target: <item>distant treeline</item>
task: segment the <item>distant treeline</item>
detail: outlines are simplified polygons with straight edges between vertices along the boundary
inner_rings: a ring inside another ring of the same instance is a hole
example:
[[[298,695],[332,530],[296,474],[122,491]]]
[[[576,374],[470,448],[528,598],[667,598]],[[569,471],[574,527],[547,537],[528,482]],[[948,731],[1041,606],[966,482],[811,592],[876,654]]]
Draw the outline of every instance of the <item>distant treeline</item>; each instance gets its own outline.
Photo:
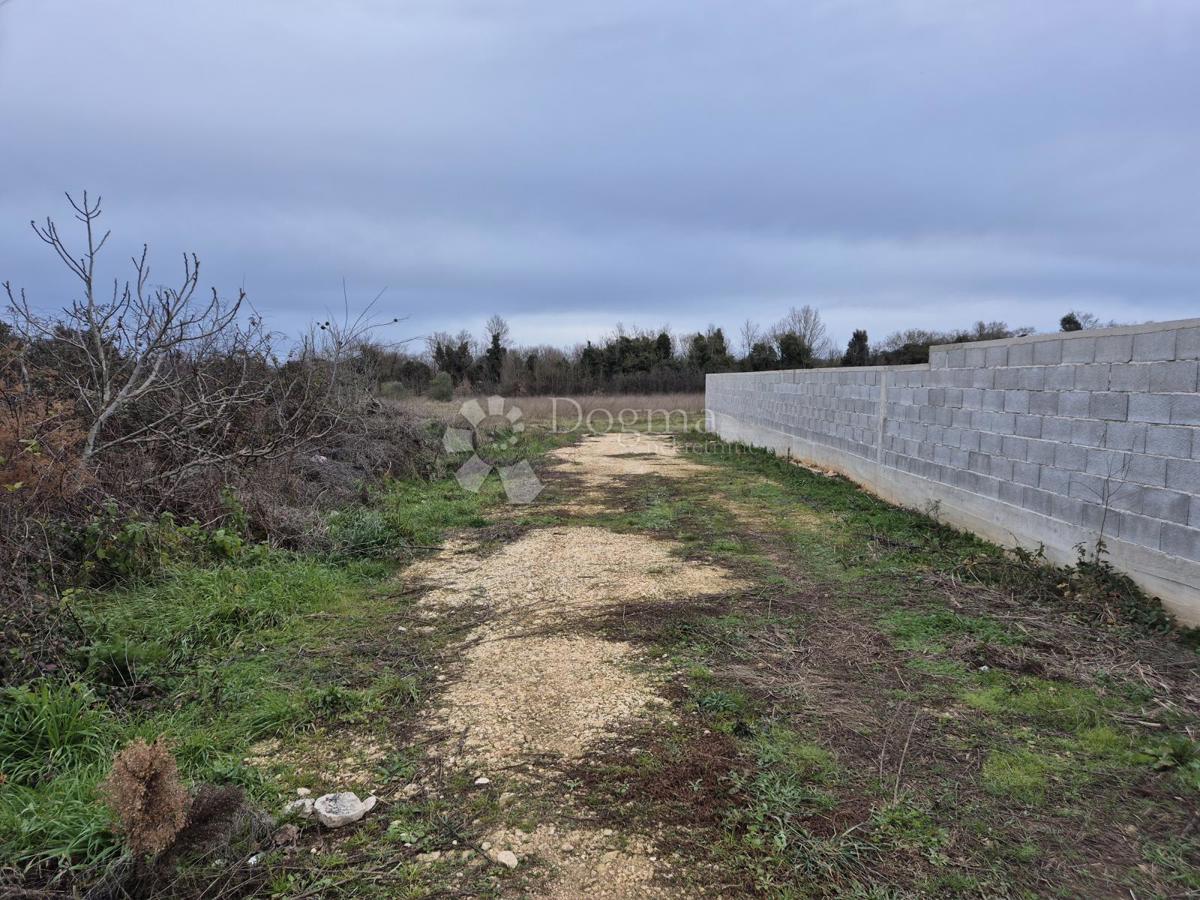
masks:
[[[631,330],[618,326],[613,334],[596,343],[589,341],[568,350],[550,346],[523,347],[510,345],[508,325],[498,315],[491,318],[481,339],[463,331],[456,335],[441,333],[430,336],[423,356],[370,347],[372,370],[378,373],[382,392],[396,395],[421,394],[448,399],[456,391],[491,391],[509,395],[555,395],[579,393],[642,393],[703,391],[706,373],[845,366],[927,363],[932,345],[1004,338],[1031,332],[1031,328],[1010,328],[1004,321],[976,322],[972,327],[951,331],[912,329],[892,333],[873,345],[866,330],[855,330],[844,351],[832,344],[818,310],[804,305],[767,329],[747,320],[740,328],[735,347],[721,328],[711,326],[704,332],[673,336],[667,329]],[[1073,311],[1062,318],[1062,330],[1099,326],[1094,316]]]

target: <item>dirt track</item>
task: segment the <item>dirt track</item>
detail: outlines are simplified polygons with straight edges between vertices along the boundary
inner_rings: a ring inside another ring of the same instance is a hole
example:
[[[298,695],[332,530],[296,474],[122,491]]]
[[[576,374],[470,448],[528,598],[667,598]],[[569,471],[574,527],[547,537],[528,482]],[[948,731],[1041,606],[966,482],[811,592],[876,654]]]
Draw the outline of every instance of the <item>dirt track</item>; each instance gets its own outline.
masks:
[[[426,725],[438,737],[429,751],[444,764],[490,780],[503,771],[517,803],[548,765],[559,767],[582,758],[591,747],[637,719],[646,724],[671,714],[658,697],[659,677],[631,645],[601,636],[595,622],[639,604],[718,594],[739,586],[737,581],[720,568],[682,561],[672,542],[585,526],[559,526],[533,530],[491,552],[458,542],[409,573],[432,585],[421,606],[431,619],[468,603],[482,614],[481,621],[450,654],[454,660],[440,705],[428,715]],[[670,866],[658,862],[652,836],[558,826],[549,821],[529,831],[507,830],[492,834],[485,847],[494,859],[509,850],[520,859],[534,854],[554,871],[547,896],[570,898],[582,896],[622,898],[669,896]],[[614,434],[591,438],[555,453],[552,459],[572,483],[574,500],[585,513],[602,505],[608,488],[625,477],[649,474],[683,478],[695,465],[678,457],[669,441],[632,434]]]

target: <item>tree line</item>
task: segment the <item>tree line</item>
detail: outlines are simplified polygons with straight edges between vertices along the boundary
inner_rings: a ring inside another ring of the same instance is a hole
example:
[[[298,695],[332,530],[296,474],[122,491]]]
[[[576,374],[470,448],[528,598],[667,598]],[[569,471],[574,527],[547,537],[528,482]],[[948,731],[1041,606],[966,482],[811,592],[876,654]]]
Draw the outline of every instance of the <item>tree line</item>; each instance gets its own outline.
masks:
[[[1013,328],[1003,321],[978,321],[969,327],[955,330],[909,329],[896,331],[873,343],[866,329],[855,329],[844,350],[833,343],[818,309],[807,305],[790,310],[781,320],[765,328],[749,319],[741,325],[735,346],[720,327],[711,326],[703,332],[678,335],[667,329],[627,329],[619,324],[611,335],[567,349],[551,346],[522,346],[510,344],[508,324],[499,315],[489,319],[483,335],[436,333],[428,337],[425,353],[417,354],[367,347],[382,393],[395,395],[426,394],[440,400],[471,391],[497,392],[506,395],[541,395],[583,393],[643,393],[703,391],[705,374],[823,367],[914,364],[928,362],[930,346],[1013,337],[1033,332],[1033,328]],[[1072,310],[1060,320],[1062,331],[1103,326],[1094,315]]]

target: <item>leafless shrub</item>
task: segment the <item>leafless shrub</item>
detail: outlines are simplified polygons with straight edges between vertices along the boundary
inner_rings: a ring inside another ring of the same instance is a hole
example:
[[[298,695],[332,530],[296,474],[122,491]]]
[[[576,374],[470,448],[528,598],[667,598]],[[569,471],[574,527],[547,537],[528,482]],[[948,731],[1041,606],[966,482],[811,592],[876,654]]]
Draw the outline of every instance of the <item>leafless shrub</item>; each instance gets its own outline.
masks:
[[[318,441],[342,427],[365,398],[367,375],[354,361],[369,327],[364,318],[315,326],[282,361],[275,354],[276,337],[247,305],[243,291],[226,301],[214,289],[208,298],[199,293],[199,259],[187,253],[176,285],[152,287],[147,248],[132,260],[133,277],[102,290],[96,262],[110,235],[97,229],[102,204],[85,193],[80,201],[67,197],[83,230],[82,249],[76,256],[52,219],[30,225],[81,284],[81,294],[56,314],[37,313],[24,292],[5,282],[13,333],[19,348],[6,373],[25,395],[36,395],[46,403],[69,404],[84,432],[78,451],[79,468],[90,472],[122,453],[146,456],[154,462],[129,487],[150,487],[159,498],[168,498],[199,470],[231,470],[252,461],[279,457]]]
[[[116,755],[112,768],[101,789],[105,801],[117,822],[118,830],[130,852],[136,856],[155,855],[169,847],[188,821],[188,794],[180,779],[175,759],[161,736],[149,745],[138,737]]]

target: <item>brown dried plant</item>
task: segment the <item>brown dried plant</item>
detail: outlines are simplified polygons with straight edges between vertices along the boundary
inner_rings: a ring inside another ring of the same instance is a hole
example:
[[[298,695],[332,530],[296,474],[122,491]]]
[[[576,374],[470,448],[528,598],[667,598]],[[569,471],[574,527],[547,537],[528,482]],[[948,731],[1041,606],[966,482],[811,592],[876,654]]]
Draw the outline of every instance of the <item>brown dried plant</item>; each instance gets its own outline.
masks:
[[[111,771],[101,788],[102,796],[117,822],[117,828],[130,852],[137,856],[158,854],[171,845],[188,820],[189,796],[180,779],[176,762],[161,735],[151,744],[138,737],[116,755]]]

